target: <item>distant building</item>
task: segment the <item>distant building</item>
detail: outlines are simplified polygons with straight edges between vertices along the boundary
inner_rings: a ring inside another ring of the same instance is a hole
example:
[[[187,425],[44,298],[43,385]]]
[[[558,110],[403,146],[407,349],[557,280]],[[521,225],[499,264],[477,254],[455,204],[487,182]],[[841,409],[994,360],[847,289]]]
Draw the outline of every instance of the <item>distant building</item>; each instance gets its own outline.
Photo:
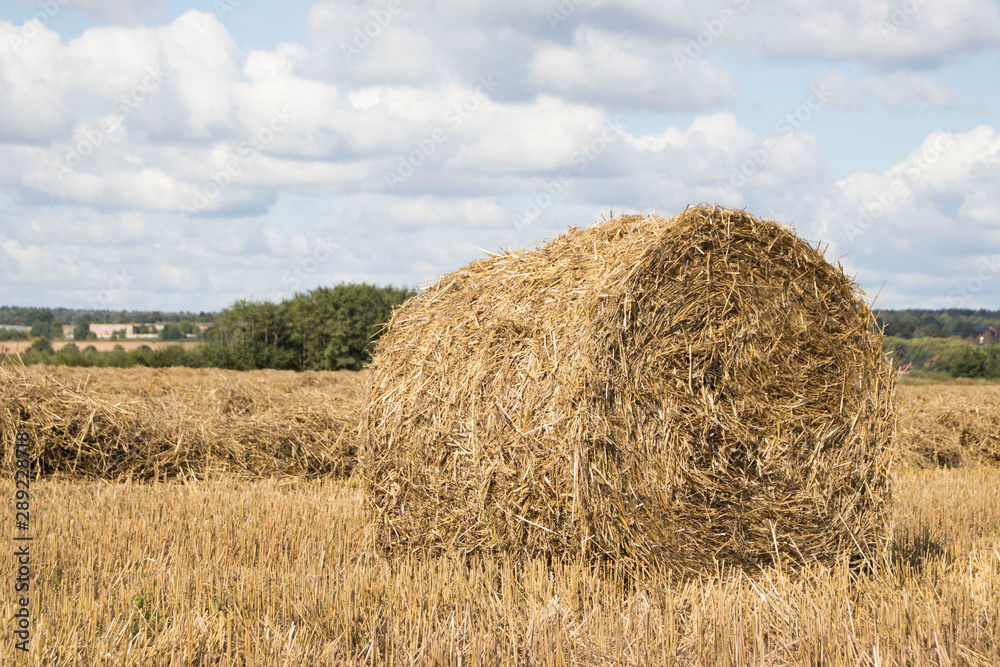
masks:
[[[125,338],[152,338],[169,323],[158,322],[142,324],[131,323],[125,324],[120,323],[110,324],[90,323],[90,330],[99,339],[110,339],[113,333],[117,331],[125,331]],[[64,337],[72,339],[74,333],[75,325],[63,325],[62,329]],[[195,323],[196,328],[202,331],[210,325],[200,323]],[[145,326],[152,332],[143,334],[139,333],[141,326]]]
[[[975,331],[975,342],[979,345],[985,345],[996,341],[998,337],[998,332],[996,328],[991,325],[984,324],[978,327]]]

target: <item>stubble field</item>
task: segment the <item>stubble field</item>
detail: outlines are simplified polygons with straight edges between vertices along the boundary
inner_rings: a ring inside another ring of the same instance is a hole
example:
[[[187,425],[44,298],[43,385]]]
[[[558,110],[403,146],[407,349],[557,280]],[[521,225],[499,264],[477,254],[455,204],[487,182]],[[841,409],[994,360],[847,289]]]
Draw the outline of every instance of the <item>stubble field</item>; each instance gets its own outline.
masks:
[[[25,428],[36,438],[43,476],[31,481],[31,655],[16,650],[13,631],[15,563],[12,554],[0,559],[6,593],[0,600],[5,625],[0,641],[3,664],[257,664],[261,665],[366,664],[993,665],[1000,662],[1000,475],[995,466],[1000,419],[1000,389],[990,385],[899,386],[901,456],[895,468],[893,536],[879,563],[868,572],[852,572],[846,563],[797,571],[781,565],[755,573],[719,571],[712,577],[680,579],[666,571],[637,580],[611,565],[488,557],[379,557],[366,548],[367,521],[361,484],[350,476],[354,416],[364,375],[133,369],[0,368],[4,493],[13,498],[13,428]],[[0,518],[6,554],[14,552],[14,509],[10,502]]]

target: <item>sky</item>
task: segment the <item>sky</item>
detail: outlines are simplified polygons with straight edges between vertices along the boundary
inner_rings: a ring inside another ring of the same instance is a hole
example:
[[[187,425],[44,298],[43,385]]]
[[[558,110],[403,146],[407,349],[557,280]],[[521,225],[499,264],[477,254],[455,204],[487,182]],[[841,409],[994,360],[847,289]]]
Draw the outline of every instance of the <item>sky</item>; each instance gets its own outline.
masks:
[[[111,309],[217,311],[240,299],[279,301],[320,286],[352,281],[418,287],[500,249],[519,249],[620,212],[674,216],[691,204],[720,204],[791,225],[857,281],[876,308],[1000,308],[1000,11],[995,0],[879,0],[707,0],[410,0],[265,2],[261,0],[9,0],[0,5],[0,305]]]

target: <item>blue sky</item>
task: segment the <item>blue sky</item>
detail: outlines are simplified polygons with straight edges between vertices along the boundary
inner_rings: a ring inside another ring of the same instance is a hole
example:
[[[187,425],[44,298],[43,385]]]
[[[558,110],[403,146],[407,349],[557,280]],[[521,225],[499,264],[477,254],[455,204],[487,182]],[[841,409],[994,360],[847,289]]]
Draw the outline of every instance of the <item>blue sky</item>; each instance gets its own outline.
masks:
[[[946,5],[928,0],[815,2],[593,0],[460,2],[456,0],[299,1],[13,0],[0,6],[0,303],[91,308],[218,310],[241,298],[278,300],[313,287],[349,281],[418,285],[500,248],[522,247],[614,212],[678,213],[690,204],[718,202],[795,226],[802,237],[829,245],[827,253],[886,307],[1000,307],[1000,61],[1000,14],[996,1],[958,0]]]

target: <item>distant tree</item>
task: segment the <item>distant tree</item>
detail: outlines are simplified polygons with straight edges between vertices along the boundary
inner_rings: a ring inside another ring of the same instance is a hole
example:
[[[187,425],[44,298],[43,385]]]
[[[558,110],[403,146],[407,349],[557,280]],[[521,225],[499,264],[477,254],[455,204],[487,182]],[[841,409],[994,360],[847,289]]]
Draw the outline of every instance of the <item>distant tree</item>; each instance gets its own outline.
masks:
[[[53,352],[53,350],[50,339],[44,336],[36,339],[32,344],[29,349],[39,352]]]
[[[73,343],[68,343],[62,347],[56,353],[53,361],[56,363],[71,366],[80,366],[85,365],[85,361],[78,347]]]
[[[985,377],[987,368],[987,359],[985,354],[975,347],[969,346],[960,352],[952,362],[950,371],[952,376],[957,377],[961,377],[978,378]]]
[[[54,335],[53,326],[53,317],[51,312],[41,312],[38,316],[32,323],[30,332],[32,337],[43,337],[51,339]]]
[[[274,303],[240,300],[220,313],[212,329],[212,338],[223,351],[217,358],[227,367],[243,369],[276,368],[295,369],[295,356],[288,339],[288,329],[280,307]]]
[[[158,337],[162,340],[176,340],[182,338],[183,336],[181,329],[176,325],[168,324],[159,332]]]
[[[73,339],[78,341],[87,339],[89,334],[91,333],[90,328],[91,320],[89,316],[85,315],[78,320],[73,332]]]
[[[370,360],[373,342],[380,333],[381,327],[390,319],[393,309],[415,293],[407,288],[383,287],[366,284],[342,284],[331,288],[319,287],[306,294],[298,294],[285,305],[286,320],[291,324],[290,331],[292,342],[299,354],[299,368],[317,370],[359,370]]]

